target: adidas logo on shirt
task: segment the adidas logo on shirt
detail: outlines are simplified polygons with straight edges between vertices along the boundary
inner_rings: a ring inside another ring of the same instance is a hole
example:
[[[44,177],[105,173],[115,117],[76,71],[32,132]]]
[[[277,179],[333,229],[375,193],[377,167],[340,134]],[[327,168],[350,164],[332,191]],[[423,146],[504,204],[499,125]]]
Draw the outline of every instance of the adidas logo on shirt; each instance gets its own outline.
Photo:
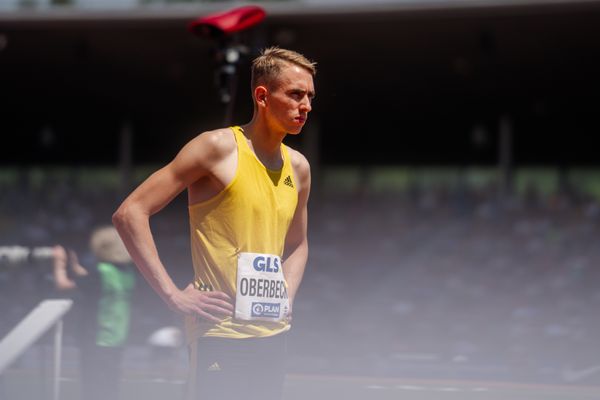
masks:
[[[291,177],[288,175],[284,180],[284,184],[292,188],[294,188],[294,187]]]

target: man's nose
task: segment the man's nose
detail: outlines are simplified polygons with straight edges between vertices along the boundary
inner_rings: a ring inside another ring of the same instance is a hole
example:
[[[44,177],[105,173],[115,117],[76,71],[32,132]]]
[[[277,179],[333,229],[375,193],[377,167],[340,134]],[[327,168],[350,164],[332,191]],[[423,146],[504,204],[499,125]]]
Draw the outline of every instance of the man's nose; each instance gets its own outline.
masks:
[[[306,97],[305,97],[302,102],[301,105],[301,110],[308,113],[309,112],[312,110],[311,102],[310,98]]]

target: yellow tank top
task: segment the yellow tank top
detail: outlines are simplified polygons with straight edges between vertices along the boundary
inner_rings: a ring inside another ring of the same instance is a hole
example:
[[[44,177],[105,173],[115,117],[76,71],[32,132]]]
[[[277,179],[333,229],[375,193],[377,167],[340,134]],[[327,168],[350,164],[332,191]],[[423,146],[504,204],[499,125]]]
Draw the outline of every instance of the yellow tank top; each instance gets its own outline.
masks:
[[[208,200],[189,206],[192,258],[195,275],[194,283],[197,289],[207,291],[223,291],[235,300],[236,290],[237,259],[240,252],[262,253],[283,256],[285,238],[297,205],[297,190],[288,149],[282,143],[281,150],[284,163],[282,169],[276,171],[266,168],[258,159],[249,146],[241,128],[236,126],[231,128],[235,136],[238,159],[236,172],[234,178],[220,193]],[[264,337],[273,335],[289,329],[288,322],[239,321],[229,317],[216,324],[200,318],[187,317],[186,322],[187,337],[190,341],[202,336],[234,338]]]

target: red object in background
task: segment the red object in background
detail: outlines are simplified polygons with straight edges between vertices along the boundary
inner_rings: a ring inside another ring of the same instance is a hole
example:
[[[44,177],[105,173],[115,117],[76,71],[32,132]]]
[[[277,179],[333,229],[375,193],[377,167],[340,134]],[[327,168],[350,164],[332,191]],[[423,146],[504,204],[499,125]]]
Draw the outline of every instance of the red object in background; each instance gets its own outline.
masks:
[[[211,38],[226,36],[249,28],[261,22],[264,18],[266,14],[264,10],[257,6],[243,6],[221,13],[201,17],[191,22],[188,26],[189,31],[197,35],[204,37],[213,37]]]

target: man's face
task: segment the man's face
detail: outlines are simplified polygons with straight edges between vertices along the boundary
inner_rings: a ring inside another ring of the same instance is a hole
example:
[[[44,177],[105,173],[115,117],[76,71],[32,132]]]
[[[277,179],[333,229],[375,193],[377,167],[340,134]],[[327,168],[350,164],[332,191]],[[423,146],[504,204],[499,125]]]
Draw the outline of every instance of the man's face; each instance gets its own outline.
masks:
[[[267,104],[269,113],[272,117],[271,121],[275,128],[279,129],[291,134],[299,134],[306,121],[308,114],[312,108],[311,104],[315,94],[312,75],[303,68],[293,65],[288,65],[282,69],[279,76],[269,86],[269,93],[267,97]]]

